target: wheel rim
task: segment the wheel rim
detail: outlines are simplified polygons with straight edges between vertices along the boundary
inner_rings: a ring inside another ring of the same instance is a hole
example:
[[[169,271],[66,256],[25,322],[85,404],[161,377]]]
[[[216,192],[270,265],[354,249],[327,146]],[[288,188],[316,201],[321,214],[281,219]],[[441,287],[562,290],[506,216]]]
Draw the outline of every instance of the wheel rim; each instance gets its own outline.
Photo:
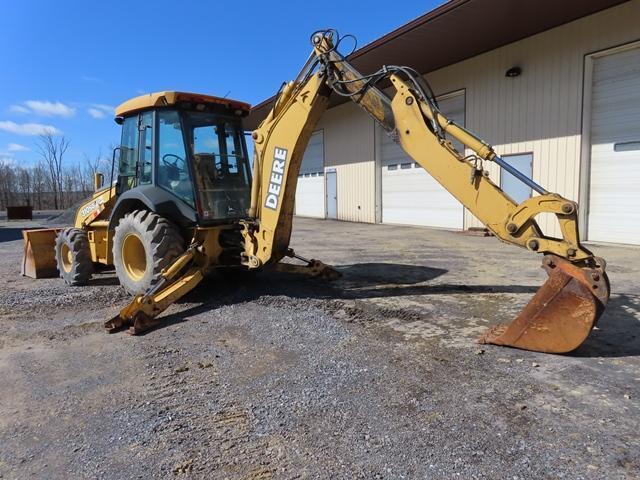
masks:
[[[61,249],[61,260],[62,266],[65,272],[69,273],[71,271],[73,262],[73,254],[71,250],[68,245],[64,242]]]
[[[138,235],[131,233],[124,238],[124,240],[122,244],[121,255],[123,265],[126,272],[129,277],[136,281],[142,279],[146,271],[147,266],[145,249],[141,239]]]

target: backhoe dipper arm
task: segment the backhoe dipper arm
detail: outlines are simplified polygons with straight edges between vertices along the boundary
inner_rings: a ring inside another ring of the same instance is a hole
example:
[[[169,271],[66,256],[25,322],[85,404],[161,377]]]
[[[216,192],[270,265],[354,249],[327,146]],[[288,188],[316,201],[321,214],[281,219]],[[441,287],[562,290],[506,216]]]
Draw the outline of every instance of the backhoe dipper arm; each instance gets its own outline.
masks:
[[[255,143],[254,174],[250,216],[257,220],[245,222],[245,264],[252,268],[279,261],[288,251],[297,178],[303,154],[310,136],[327,103],[330,91],[348,97],[370,114],[404,150],[494,233],[502,241],[523,247],[531,251],[546,254],[543,265],[551,277],[516,320],[506,327],[495,328],[483,337],[483,341],[539,351],[564,352],[575,349],[586,338],[608,299],[609,287],[603,262],[580,244],[577,221],[577,204],[545,189],[510,166],[496,154],[492,147],[465,129],[448,120],[438,109],[433,93],[420,75],[408,67],[386,66],[371,75],[363,76],[336,50],[340,40],[334,31],[320,31],[312,36],[314,52],[296,80],[285,86],[270,113],[253,134]],[[518,204],[490,180],[482,164],[486,161],[494,161],[540,194]],[[546,237],[534,219],[540,213],[553,213],[559,221],[562,239]],[[374,85],[388,79],[396,93],[390,98]],[[458,140],[473,153],[469,157],[455,149],[450,139]]]
[[[316,34],[316,50],[328,74],[328,80],[335,91],[348,96],[376,119],[409,156],[427,171],[500,239],[536,252],[554,254],[568,259],[573,263],[593,266],[593,255],[579,244],[577,222],[577,204],[558,195],[550,193],[497,156],[492,147],[468,131],[446,118],[438,109],[428,88],[414,71],[406,67],[386,66],[373,76],[363,77],[332,47],[325,35]],[[540,194],[518,205],[492,181],[481,167],[483,161],[494,161]],[[544,212],[555,214],[560,224],[563,239],[554,239],[544,236],[533,217]],[[372,84],[388,78],[396,92],[392,100]],[[455,150],[449,138],[456,139],[474,153],[468,157]]]

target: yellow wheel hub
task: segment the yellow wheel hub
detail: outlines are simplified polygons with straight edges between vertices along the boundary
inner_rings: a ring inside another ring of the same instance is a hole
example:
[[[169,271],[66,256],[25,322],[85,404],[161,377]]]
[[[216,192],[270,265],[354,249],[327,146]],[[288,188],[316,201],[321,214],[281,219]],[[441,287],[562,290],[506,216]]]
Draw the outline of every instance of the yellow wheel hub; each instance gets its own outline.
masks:
[[[123,265],[126,272],[129,277],[136,281],[142,279],[146,271],[147,264],[146,259],[146,254],[144,246],[139,236],[133,233],[128,233],[122,244],[121,255]]]
[[[61,258],[62,266],[65,272],[70,272],[72,268],[73,260],[73,254],[71,250],[68,245],[64,243],[61,248]]]

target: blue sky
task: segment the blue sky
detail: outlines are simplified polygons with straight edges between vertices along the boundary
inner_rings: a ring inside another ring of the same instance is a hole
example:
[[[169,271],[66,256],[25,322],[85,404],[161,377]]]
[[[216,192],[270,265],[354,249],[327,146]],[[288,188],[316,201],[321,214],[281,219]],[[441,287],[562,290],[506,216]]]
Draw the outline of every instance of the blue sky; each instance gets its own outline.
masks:
[[[113,121],[113,107],[133,96],[160,90],[186,90],[234,98],[255,104],[275,93],[282,81],[293,78],[310,52],[309,37],[314,30],[330,27],[356,35],[361,46],[432,9],[443,1],[410,1],[393,3],[373,1],[315,2],[317,9],[309,8],[314,2],[280,2],[165,0],[141,2],[119,0],[99,1],[4,0],[0,17],[0,57],[4,65],[0,87],[0,159],[12,159],[15,163],[28,165],[37,162],[34,144],[43,126],[52,127],[72,141],[66,160],[69,164],[82,161],[84,155],[95,156],[100,149],[106,154],[109,144],[119,142],[119,128]]]

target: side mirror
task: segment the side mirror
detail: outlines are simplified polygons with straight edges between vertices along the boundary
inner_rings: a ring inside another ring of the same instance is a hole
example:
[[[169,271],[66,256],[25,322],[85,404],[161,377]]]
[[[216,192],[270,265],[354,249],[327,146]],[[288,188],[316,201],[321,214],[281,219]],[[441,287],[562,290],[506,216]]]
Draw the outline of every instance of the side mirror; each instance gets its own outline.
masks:
[[[94,191],[97,191],[104,186],[104,176],[102,173],[96,172],[94,175]]]

